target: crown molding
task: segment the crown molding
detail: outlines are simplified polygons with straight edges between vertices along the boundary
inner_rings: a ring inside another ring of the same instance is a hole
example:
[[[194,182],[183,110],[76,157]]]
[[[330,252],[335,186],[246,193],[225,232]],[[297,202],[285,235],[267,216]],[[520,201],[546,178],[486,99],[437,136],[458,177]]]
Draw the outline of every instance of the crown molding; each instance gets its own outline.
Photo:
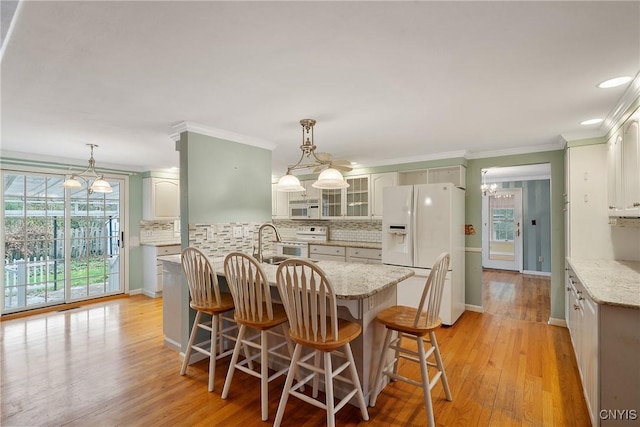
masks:
[[[368,162],[357,164],[357,169],[381,166],[395,165],[399,164],[416,163],[426,161],[449,159],[456,158],[468,158],[469,151],[464,150],[455,151],[418,156],[391,159],[367,163]]]
[[[604,136],[619,126],[625,120],[630,108],[637,102],[640,97],[640,73],[638,73],[634,79],[629,85],[624,93],[616,105],[606,117],[600,128]]]
[[[521,147],[509,149],[498,150],[482,151],[469,153],[466,159],[476,159],[494,157],[498,157],[514,155],[528,154],[540,152],[553,151],[564,149],[565,141],[559,138],[558,142],[536,146],[525,147]]]
[[[265,149],[272,150],[278,145],[274,143],[260,138],[240,134],[222,129],[214,128],[188,121],[183,121],[171,127],[171,132],[169,135],[171,139],[177,142],[180,138],[180,134],[184,132],[192,132],[207,136],[226,140]]]

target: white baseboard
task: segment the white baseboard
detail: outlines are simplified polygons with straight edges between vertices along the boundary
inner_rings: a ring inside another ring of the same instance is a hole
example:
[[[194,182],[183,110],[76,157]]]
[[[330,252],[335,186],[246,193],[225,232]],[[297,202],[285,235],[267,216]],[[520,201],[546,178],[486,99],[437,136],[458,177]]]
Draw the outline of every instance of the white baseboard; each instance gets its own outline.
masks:
[[[172,350],[176,351],[180,353],[182,359],[184,358],[184,354],[180,352],[181,348],[181,344],[178,342],[169,338],[165,337],[164,340],[164,346]]]
[[[137,295],[142,294],[142,289],[135,289],[133,290],[129,290],[128,294],[131,295]]]
[[[162,292],[155,292],[144,289],[140,291],[142,292],[141,293],[151,298],[158,298],[162,297]]]
[[[551,277],[551,273],[549,272],[534,271],[528,270],[524,270],[523,269],[522,274],[540,276]]]
[[[566,328],[567,327],[566,320],[564,319],[554,318],[550,317],[548,321],[549,326],[550,325],[564,327]]]
[[[465,304],[465,308],[466,310],[475,312],[484,313],[484,310],[482,306],[473,305],[467,304]]]

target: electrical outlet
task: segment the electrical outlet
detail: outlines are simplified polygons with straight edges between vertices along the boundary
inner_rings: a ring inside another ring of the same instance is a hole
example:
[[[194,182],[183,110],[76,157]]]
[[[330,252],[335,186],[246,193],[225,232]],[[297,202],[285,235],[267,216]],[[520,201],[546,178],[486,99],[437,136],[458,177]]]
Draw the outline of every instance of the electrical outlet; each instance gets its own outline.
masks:
[[[242,227],[238,226],[234,227],[233,228],[233,236],[236,238],[241,238],[242,236]]]
[[[246,226],[244,226],[243,229],[243,236],[245,237],[249,237],[250,235],[250,227]]]
[[[213,227],[208,227],[207,230],[207,240],[210,241],[214,241],[215,239],[215,228]]]

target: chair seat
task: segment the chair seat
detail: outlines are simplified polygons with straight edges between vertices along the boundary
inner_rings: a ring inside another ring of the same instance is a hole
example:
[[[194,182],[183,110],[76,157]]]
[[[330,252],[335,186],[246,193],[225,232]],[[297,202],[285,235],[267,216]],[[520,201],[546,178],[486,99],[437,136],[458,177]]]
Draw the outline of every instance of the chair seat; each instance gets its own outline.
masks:
[[[197,305],[190,301],[190,307],[195,310],[210,314],[220,314],[230,310],[234,309],[234,304],[231,293],[220,293],[220,303],[217,305],[209,306]]]
[[[359,336],[361,332],[361,327],[359,324],[347,321],[342,319],[338,319],[338,337],[333,337],[331,332],[330,319],[327,319],[327,336],[324,342],[319,339],[307,339],[306,337],[297,335],[294,330],[290,329],[289,332],[292,340],[297,343],[306,346],[311,347],[324,352],[330,352],[349,343]]]
[[[287,316],[284,307],[280,304],[272,304],[273,316],[273,320],[266,318],[262,321],[255,321],[250,319],[240,318],[237,314],[237,310],[234,317],[237,323],[243,324],[248,327],[253,328],[259,330],[265,330],[270,329],[276,326],[287,322]],[[266,312],[266,308],[264,308],[264,312]]]
[[[415,327],[415,319],[418,312],[417,308],[402,306],[392,306],[382,311],[377,315],[377,319],[388,328],[397,331],[417,336],[424,336],[430,331],[437,329],[441,324],[441,320],[438,316],[437,322],[430,325]],[[420,317],[419,325],[425,325],[427,313],[423,312]]]

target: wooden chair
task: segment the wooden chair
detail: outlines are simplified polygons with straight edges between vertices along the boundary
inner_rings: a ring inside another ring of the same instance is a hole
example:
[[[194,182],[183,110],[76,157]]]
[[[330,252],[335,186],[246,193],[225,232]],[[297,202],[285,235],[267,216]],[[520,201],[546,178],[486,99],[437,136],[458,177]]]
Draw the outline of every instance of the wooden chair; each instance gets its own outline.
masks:
[[[350,344],[361,332],[361,326],[338,318],[336,300],[332,287],[324,272],[312,262],[297,258],[284,261],[277,269],[276,280],[279,292],[289,320],[291,338],[296,344],[291,364],[273,426],[280,426],[288,398],[291,395],[315,406],[327,410],[327,426],[333,427],[335,423],[335,415],[355,394],[364,420],[369,420],[368,413]],[[352,385],[352,390],[335,405],[333,380]],[[324,403],[317,399],[319,378],[320,374],[324,375],[325,391],[326,398]],[[303,386],[313,379],[313,392],[311,397],[301,393]],[[297,375],[301,367],[312,372],[293,385],[293,380]],[[347,360],[334,369],[332,365],[332,354]],[[351,379],[339,375],[348,368]],[[302,357],[303,347],[313,350]],[[321,354],[324,362],[323,368],[319,367]],[[314,364],[307,363],[314,356]]]
[[[373,390],[370,401],[370,406],[374,407],[378,396],[382,388],[382,378],[383,374],[394,380],[400,380],[423,388],[427,422],[430,427],[435,426],[432,402],[430,391],[440,378],[448,401],[452,401],[452,398],[435,334],[435,330],[441,326],[441,320],[439,314],[443,290],[450,259],[449,253],[442,253],[435,262],[427,279],[418,308],[399,306],[390,307],[382,311],[377,315],[377,319],[386,326],[386,335],[373,386]],[[421,372],[421,383],[409,378],[398,374],[398,367],[400,357],[420,364]],[[417,352],[411,348],[401,346],[403,338],[411,339],[416,342]],[[430,381],[427,367],[437,367],[437,372]],[[387,363],[388,350],[392,348],[395,352],[392,362]],[[430,344],[430,348],[426,351],[424,345],[425,341]],[[428,360],[432,353],[435,359],[435,363]],[[427,333],[430,337],[425,340]]]
[[[286,312],[281,304],[273,304],[266,274],[256,259],[246,254],[238,252],[232,252],[225,257],[224,266],[226,280],[233,297],[235,308],[235,320],[240,325],[237,339],[221,396],[225,400],[228,396],[235,368],[261,379],[261,414],[263,422],[268,419],[268,383],[287,372],[293,351],[293,346],[289,337]],[[286,367],[269,376],[268,366],[269,356],[286,360]],[[279,337],[278,341],[272,340],[275,344],[269,347],[268,342],[268,334],[273,334]],[[252,362],[259,357],[260,371],[254,370]],[[261,332],[246,338],[248,328]],[[286,345],[288,349],[288,356],[277,351]],[[245,358],[238,362],[241,349],[244,349]],[[274,330],[278,325],[283,329],[281,335]],[[252,355],[250,349],[260,350]]]
[[[224,339],[235,341],[236,335],[230,333],[238,328],[231,317],[223,317],[223,313],[233,310],[234,306],[231,294],[220,292],[217,277],[207,256],[197,248],[189,247],[183,250],[181,254],[181,265],[187,281],[191,298],[190,307],[196,311],[196,315],[191,332],[180,374],[185,375],[192,351],[195,350],[210,357],[208,391],[214,391],[214,384],[216,360],[227,356],[232,353],[231,349],[224,351]],[[195,344],[198,328],[208,331],[210,335],[210,345],[208,349],[201,343]],[[211,314],[211,322],[203,321],[202,314]],[[231,326],[224,327],[225,321],[231,322]],[[216,357],[216,345],[218,345],[218,353]]]

